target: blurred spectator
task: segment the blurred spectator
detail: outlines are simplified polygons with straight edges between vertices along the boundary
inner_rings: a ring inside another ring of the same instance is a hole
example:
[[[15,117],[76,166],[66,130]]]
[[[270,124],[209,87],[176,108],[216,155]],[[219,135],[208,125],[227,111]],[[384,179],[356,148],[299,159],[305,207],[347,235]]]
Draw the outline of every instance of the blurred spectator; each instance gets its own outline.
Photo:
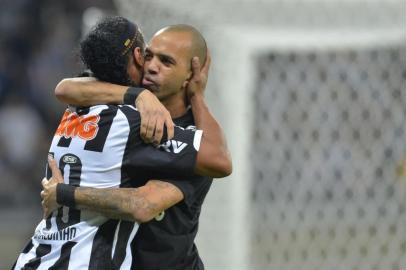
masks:
[[[115,9],[112,0],[95,1],[87,0],[57,1],[45,0],[2,0],[0,4],[0,172],[2,176],[0,182],[0,207],[9,207],[11,203],[15,205],[24,205],[36,201],[40,208],[39,199],[40,181],[44,174],[46,156],[52,135],[61,116],[64,106],[56,101],[53,94],[54,87],[62,78],[80,73],[81,68],[76,53],[76,48],[82,33],[82,26],[88,24],[89,18],[82,18],[85,10],[95,6],[107,14],[115,14]]]

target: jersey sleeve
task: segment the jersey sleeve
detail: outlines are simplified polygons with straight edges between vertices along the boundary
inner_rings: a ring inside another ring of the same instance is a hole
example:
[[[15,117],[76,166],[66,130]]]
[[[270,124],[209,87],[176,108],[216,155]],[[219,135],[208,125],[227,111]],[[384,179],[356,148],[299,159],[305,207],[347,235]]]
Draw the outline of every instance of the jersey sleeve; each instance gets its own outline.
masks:
[[[158,179],[161,181],[170,183],[177,187],[183,194],[185,204],[190,207],[194,204],[196,200],[203,199],[199,197],[203,194],[205,194],[204,190],[209,189],[213,179],[208,177],[195,175],[187,179],[187,181],[180,181],[176,179]]]
[[[141,176],[152,178],[168,178],[172,177],[176,178],[189,177],[194,175],[194,169],[195,167],[197,154],[199,150],[202,136],[202,130],[193,130],[185,129],[176,126],[173,139],[167,141],[158,146],[154,146],[150,144],[141,143],[137,143],[135,147],[128,153],[126,166],[133,172],[131,173],[134,177]]]

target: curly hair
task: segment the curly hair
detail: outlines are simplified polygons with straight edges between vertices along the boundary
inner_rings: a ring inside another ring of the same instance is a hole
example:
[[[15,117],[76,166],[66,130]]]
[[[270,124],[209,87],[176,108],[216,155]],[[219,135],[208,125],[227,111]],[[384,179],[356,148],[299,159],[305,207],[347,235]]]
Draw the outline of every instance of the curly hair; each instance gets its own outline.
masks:
[[[130,78],[127,71],[128,63],[135,47],[140,47],[143,53],[145,48],[145,44],[143,35],[135,24],[124,18],[119,16],[108,17],[99,22],[86,36],[80,43],[80,55],[81,59],[87,68],[92,72],[94,76],[100,80],[112,83],[124,85],[133,85],[134,83]]]

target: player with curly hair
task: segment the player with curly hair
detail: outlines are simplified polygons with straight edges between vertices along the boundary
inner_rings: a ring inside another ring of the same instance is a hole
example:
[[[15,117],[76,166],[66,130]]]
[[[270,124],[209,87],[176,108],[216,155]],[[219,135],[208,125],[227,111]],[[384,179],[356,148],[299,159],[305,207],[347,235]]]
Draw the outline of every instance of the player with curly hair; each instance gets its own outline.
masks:
[[[175,39],[187,45],[180,50],[172,47],[172,54],[158,47],[164,43],[165,38],[147,51],[145,62],[145,72],[147,77],[142,80],[156,91],[162,93],[169,90],[160,88],[167,86],[177,87],[191,105],[198,130],[175,127],[174,138],[156,147],[143,143],[140,136],[141,124],[140,115],[132,105],[97,105],[82,107],[68,107],[55,134],[50,151],[55,160],[50,159],[51,168],[55,177],[49,180],[43,179],[44,190],[42,193],[45,217],[37,227],[34,235],[17,260],[15,269],[91,269],[130,269],[134,265],[132,257],[133,241],[139,227],[138,220],[144,209],[143,195],[150,179],[179,179],[178,182],[193,178],[196,174],[216,177],[228,175],[231,171],[231,162],[220,127],[209,112],[203,98],[203,92],[208,69],[207,65],[201,70],[197,58],[192,61],[193,73],[190,68],[191,58],[187,43],[192,38],[185,32],[164,31],[160,37],[173,37],[166,45],[173,46]],[[109,82],[131,83],[140,84],[144,62],[143,47],[136,44],[140,33],[137,26],[119,16],[104,21],[97,25],[81,45],[82,59],[97,79],[108,78]],[[116,86],[121,94],[119,101],[129,100],[133,103],[136,95],[132,92],[135,88],[131,87],[122,92],[122,87]],[[99,100],[115,97],[117,93],[100,95],[94,100]],[[160,73],[156,68],[161,62],[168,67],[165,73]],[[125,74],[114,73],[115,68],[119,69],[127,66]],[[108,28],[115,23],[125,26],[121,28]],[[115,44],[110,46],[96,47],[104,42]],[[174,201],[164,199],[164,204],[170,204]],[[168,180],[168,184],[174,184],[175,180]],[[91,201],[98,202],[98,208]],[[168,75],[174,75],[170,81]],[[93,38],[93,43],[86,42]],[[96,194],[94,190],[102,191]],[[141,94],[146,90],[140,89]]]

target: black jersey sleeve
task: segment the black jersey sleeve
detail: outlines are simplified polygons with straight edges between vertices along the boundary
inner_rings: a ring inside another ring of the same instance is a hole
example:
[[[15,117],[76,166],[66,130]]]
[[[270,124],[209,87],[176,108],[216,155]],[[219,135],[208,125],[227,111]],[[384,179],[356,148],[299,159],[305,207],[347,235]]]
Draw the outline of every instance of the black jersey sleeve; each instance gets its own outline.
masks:
[[[173,179],[160,179],[160,181],[166,182],[170,183],[174,185],[183,193],[184,199],[185,204],[190,207],[198,200],[203,200],[205,195],[207,191],[210,187],[213,180],[212,178],[203,176],[194,175],[194,176],[187,179],[187,181],[181,181]]]
[[[199,149],[202,135],[202,131],[185,129],[176,126],[175,129],[174,138],[165,142],[158,146],[154,146],[150,144],[146,144],[142,142],[136,143],[136,146],[127,154],[127,167],[134,173],[130,173],[135,177],[142,176],[150,178],[168,178],[173,177],[182,179],[182,177],[189,177],[193,175],[196,162],[197,153]]]

